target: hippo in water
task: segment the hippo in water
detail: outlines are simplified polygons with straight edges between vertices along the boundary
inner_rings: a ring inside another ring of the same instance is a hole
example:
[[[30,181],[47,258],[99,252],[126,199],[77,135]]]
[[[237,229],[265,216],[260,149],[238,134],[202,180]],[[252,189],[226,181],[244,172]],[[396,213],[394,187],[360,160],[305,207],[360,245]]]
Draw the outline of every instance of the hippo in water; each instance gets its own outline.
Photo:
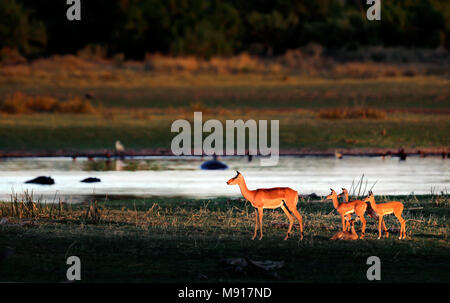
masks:
[[[87,183],[93,183],[100,182],[102,181],[98,178],[93,177],[90,177],[86,178],[80,181],[80,182]]]
[[[220,170],[227,169],[228,167],[227,165],[217,160],[208,160],[210,161],[205,161],[200,167],[201,169],[206,170]]]
[[[40,176],[30,180],[26,181],[25,183],[37,184],[44,185],[53,185],[55,183],[53,178],[45,176]]]

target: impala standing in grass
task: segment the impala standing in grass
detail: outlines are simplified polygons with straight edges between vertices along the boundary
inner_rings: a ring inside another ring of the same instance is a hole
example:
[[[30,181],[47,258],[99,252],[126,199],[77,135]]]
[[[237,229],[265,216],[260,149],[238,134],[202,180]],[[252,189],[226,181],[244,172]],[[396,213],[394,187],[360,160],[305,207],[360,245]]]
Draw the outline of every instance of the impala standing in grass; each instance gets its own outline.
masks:
[[[349,202],[349,196],[348,191],[344,188],[342,188],[342,192],[338,195],[338,198],[343,197],[343,202],[345,203]],[[346,220],[345,225],[345,229],[347,232],[350,228],[350,221],[352,216],[351,214],[347,214],[346,216],[345,214],[345,220]]]
[[[346,231],[346,215],[350,215],[354,213],[358,216],[362,223],[362,232],[360,238],[364,238],[365,235],[366,221],[364,217],[367,208],[367,204],[361,200],[357,200],[345,203],[339,203],[337,193],[331,188],[331,194],[326,197],[326,201],[327,200],[331,199],[334,207],[338,212],[341,216],[342,226],[342,231]]]
[[[263,236],[262,227],[263,208],[275,209],[279,207],[285,212],[290,222],[288,230],[284,240],[287,240],[293,226],[294,220],[292,214],[296,217],[299,222],[301,235],[299,239],[303,239],[303,234],[302,217],[297,210],[298,195],[297,191],[287,187],[267,188],[253,190],[249,190],[246,185],[243,175],[238,172],[236,176],[227,181],[227,185],[238,185],[244,198],[250,202],[255,209],[255,217],[256,217],[254,233],[252,240],[256,238],[258,226],[260,227],[260,235],[259,240],[261,240]]]
[[[378,217],[378,228],[379,234],[378,239],[382,238],[381,237],[381,227],[383,220],[383,216],[394,213],[400,223],[400,234],[399,239],[405,239],[406,237],[405,219],[402,216],[402,214],[404,207],[403,203],[396,201],[387,202],[387,203],[376,204],[374,197],[373,192],[369,191],[369,196],[364,199],[364,202],[369,202],[373,210],[377,213]]]
[[[379,217],[369,204],[367,206],[366,213],[372,218],[378,222]],[[338,196],[338,198],[343,196],[343,202],[347,203],[348,201],[349,203],[349,195],[347,189],[343,188],[342,187],[342,191]],[[346,225],[345,230],[349,231],[350,225],[351,214],[347,215],[346,216]],[[382,221],[382,225],[387,238],[389,235],[383,218]]]

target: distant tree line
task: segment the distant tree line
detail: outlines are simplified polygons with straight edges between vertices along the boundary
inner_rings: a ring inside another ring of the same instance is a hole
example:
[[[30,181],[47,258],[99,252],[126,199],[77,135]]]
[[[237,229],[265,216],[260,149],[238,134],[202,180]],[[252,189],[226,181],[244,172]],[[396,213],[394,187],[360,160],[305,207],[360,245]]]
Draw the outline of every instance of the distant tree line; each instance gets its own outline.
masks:
[[[318,43],[328,48],[346,48],[355,49],[361,46],[374,45],[431,48],[442,46],[448,49],[450,1],[444,0],[382,0],[381,21],[367,21],[366,16],[367,5],[365,0],[187,0],[82,0],[81,21],[68,21],[66,17],[67,4],[65,0],[0,0],[0,49],[5,47],[17,49],[23,54],[29,57],[54,54],[73,53],[87,45],[97,44],[106,47],[108,55],[122,53],[128,58],[142,59],[147,51],[176,55],[194,55],[208,58],[214,55],[230,55],[245,51],[259,55],[274,55],[303,46],[311,42]]]

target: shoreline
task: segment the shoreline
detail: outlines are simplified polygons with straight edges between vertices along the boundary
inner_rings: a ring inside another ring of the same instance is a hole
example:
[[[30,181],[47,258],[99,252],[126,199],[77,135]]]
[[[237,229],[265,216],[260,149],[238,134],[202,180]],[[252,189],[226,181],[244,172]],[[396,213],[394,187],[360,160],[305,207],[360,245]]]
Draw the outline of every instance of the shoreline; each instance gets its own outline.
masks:
[[[79,195],[67,194],[60,194],[55,198],[55,194],[48,194],[49,200],[43,199],[38,202],[49,205],[61,203],[75,205],[87,205],[90,203],[97,201],[101,203],[108,201],[113,203],[127,201],[132,201],[137,202],[159,200],[176,200],[185,201],[183,200],[202,202],[223,200],[241,203],[245,203],[245,199],[241,195],[225,196],[217,196],[203,197],[177,195],[169,196],[153,195],[111,194],[83,194]],[[430,199],[441,196],[445,197],[449,195],[440,193],[435,194],[431,193],[425,194],[413,194],[398,194],[376,195],[376,197],[382,198],[399,199],[406,200],[414,197],[418,199]],[[322,205],[327,203],[322,200],[327,195],[318,195],[312,191],[312,193],[298,194],[300,205],[310,205],[315,204]],[[0,196],[0,204],[9,203],[15,203],[11,198],[23,198],[23,193],[15,193],[16,195],[11,194],[8,200]],[[44,195],[40,195],[40,199],[44,197]]]
[[[414,148],[354,148],[350,149],[346,148],[337,148],[321,149],[299,148],[281,149],[278,156],[298,156],[339,157],[339,154],[343,156],[395,156],[399,157],[410,156],[440,156],[443,158],[450,158],[450,147],[431,147],[425,148],[418,147]],[[96,149],[80,151],[67,150],[45,151],[24,151],[20,150],[14,151],[0,151],[0,159],[5,158],[20,158],[43,157],[69,157],[76,158],[80,157],[95,158],[135,157],[156,156],[169,156],[178,157],[172,153],[170,149],[164,148],[158,148],[154,149],[129,149],[122,153],[118,153],[111,149],[106,149],[100,150]],[[192,155],[185,156],[200,157],[210,157],[206,155]]]

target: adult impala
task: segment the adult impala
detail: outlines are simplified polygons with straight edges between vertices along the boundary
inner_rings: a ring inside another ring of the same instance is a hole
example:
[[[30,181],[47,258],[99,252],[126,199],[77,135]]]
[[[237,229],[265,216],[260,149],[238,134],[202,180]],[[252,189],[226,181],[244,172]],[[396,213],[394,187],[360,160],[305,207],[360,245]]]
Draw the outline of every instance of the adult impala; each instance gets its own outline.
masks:
[[[229,185],[238,185],[244,198],[250,202],[255,209],[255,225],[254,234],[252,240],[256,238],[258,226],[260,227],[260,235],[259,240],[263,238],[262,225],[263,209],[267,208],[274,209],[280,207],[285,213],[290,221],[288,230],[284,240],[287,240],[293,226],[294,219],[291,213],[296,217],[299,222],[301,235],[299,239],[303,239],[303,234],[302,217],[297,210],[296,206],[298,201],[298,195],[297,191],[287,187],[266,188],[253,190],[249,190],[246,185],[243,175],[237,171],[237,175],[226,182]]]
[[[405,220],[402,216],[402,214],[404,207],[403,203],[396,201],[387,202],[387,203],[376,204],[374,197],[373,192],[370,191],[368,197],[364,198],[364,202],[370,202],[370,204],[373,209],[377,214],[379,218],[378,221],[378,228],[379,234],[378,239],[382,238],[381,237],[381,225],[383,220],[383,216],[394,213],[399,221],[400,225],[400,234],[399,239],[406,239]]]
[[[360,238],[363,239],[365,235],[366,221],[364,217],[367,208],[367,204],[361,200],[357,200],[345,203],[339,203],[337,193],[331,188],[331,194],[326,197],[326,201],[327,200],[331,199],[334,207],[338,212],[341,216],[342,226],[342,231],[346,231],[346,221],[345,216],[354,213],[358,216],[362,223],[362,232]]]

